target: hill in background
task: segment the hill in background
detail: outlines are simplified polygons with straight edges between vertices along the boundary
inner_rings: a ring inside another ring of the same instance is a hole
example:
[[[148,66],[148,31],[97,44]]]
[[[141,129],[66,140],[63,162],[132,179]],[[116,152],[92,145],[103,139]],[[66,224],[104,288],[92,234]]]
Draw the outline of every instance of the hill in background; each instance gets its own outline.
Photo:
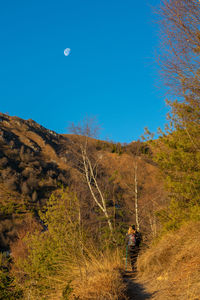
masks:
[[[52,192],[63,186],[68,187],[76,193],[80,202],[82,219],[94,234],[99,234],[99,229],[105,222],[91,196],[77,157],[78,150],[77,137],[73,135],[59,134],[45,128],[32,120],[24,120],[17,117],[13,117],[0,113],[0,226],[1,230],[0,239],[0,250],[8,250],[11,241],[15,240],[19,231],[28,224],[30,217],[39,221],[38,211],[42,209]],[[159,226],[155,217],[154,212],[159,209],[165,204],[166,200],[162,182],[158,175],[158,169],[151,159],[152,153],[145,143],[136,142],[126,145],[89,138],[89,150],[93,160],[98,162],[98,172],[97,177],[102,190],[106,198],[108,208],[114,225],[119,224],[126,226],[130,223],[135,223],[135,208],[134,204],[135,194],[135,165],[137,161],[137,181],[140,225],[143,232],[147,234],[155,234]],[[99,225],[99,217],[101,221]]]

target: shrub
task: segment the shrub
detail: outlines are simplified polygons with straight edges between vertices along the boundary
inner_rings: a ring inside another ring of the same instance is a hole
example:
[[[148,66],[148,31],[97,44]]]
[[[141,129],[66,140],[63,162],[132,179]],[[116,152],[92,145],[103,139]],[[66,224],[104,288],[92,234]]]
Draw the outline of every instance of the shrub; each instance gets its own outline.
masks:
[[[8,260],[0,253],[0,299],[14,300],[18,299],[22,299],[23,294],[21,289],[17,287],[17,286],[14,281],[14,279],[9,273],[9,267],[8,269],[9,264]]]
[[[26,250],[20,252],[23,254],[14,257],[15,266],[14,271],[17,277],[18,282],[23,290],[25,296],[35,300],[40,299],[79,299],[121,299],[116,296],[123,292],[124,284],[119,279],[121,275],[119,271],[120,265],[120,257],[116,260],[116,255],[104,256],[102,252],[96,249],[92,241],[85,232],[81,224],[79,202],[75,194],[67,190],[55,191],[47,202],[45,211],[40,213],[40,217],[43,223],[46,227],[46,230],[41,231],[37,229],[31,234],[27,233],[22,241]]]
[[[84,235],[82,229],[79,224],[79,206],[78,201],[75,195],[68,191],[63,191],[61,192],[55,192],[47,202],[46,211],[40,213],[41,219],[47,228],[47,230],[42,232],[37,230],[32,234],[27,234],[23,240],[27,249],[27,256],[16,258],[15,263],[16,267],[24,275],[18,279],[24,287],[25,294],[31,290],[33,299],[41,299],[41,297],[46,297],[50,293],[54,294],[63,290],[67,282],[73,278],[73,269],[79,269],[81,264],[84,262],[83,256],[84,246]]]

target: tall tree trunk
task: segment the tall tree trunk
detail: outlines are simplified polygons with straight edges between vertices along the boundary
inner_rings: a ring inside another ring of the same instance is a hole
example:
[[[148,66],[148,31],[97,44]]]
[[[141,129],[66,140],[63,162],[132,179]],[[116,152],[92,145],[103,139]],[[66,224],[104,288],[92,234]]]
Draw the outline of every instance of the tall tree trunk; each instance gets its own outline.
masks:
[[[139,226],[138,210],[138,187],[137,176],[137,172],[138,168],[137,157],[136,159],[135,166],[134,170],[135,169],[134,175],[135,179],[134,177],[135,181],[135,213],[136,227],[139,232],[140,227],[139,229]]]
[[[87,155],[85,150],[83,148],[82,153],[82,155],[85,173],[86,180],[90,191],[93,198],[96,203],[104,214],[106,218],[111,234],[113,235],[113,227],[109,216],[107,211],[106,202],[99,186],[95,177],[92,166],[90,160]],[[96,196],[93,190],[93,189],[91,182],[91,178],[97,190],[101,200],[101,203],[99,200]]]

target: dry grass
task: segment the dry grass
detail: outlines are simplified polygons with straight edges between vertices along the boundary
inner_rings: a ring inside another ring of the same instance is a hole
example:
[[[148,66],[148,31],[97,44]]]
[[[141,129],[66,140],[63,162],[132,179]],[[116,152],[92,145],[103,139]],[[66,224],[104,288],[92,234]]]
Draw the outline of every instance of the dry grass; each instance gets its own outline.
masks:
[[[158,244],[152,246],[140,256],[137,263],[138,271],[138,275],[142,282],[145,282],[150,292],[154,292],[159,291],[154,295],[153,299],[185,299],[189,300],[200,299],[200,222],[194,223],[185,224],[179,231],[167,234],[160,240]]]
[[[81,299],[85,300],[88,299],[95,300],[93,299],[110,300],[125,299],[125,286],[121,273],[122,265],[122,261],[120,257],[117,253],[110,253],[105,255],[100,259],[94,258],[89,262],[87,262],[85,268],[83,268],[81,273],[82,275],[81,277],[79,276],[72,282],[73,292],[69,299]]]
[[[90,256],[90,259],[86,260],[78,266],[71,269],[70,276],[66,270],[66,266],[63,265],[63,273],[59,276],[45,277],[45,284],[48,278],[48,291],[41,293],[41,291],[30,287],[24,288],[24,299],[34,300],[38,300],[42,299],[47,300],[78,300],[127,300],[126,291],[127,287],[123,280],[123,271],[122,260],[116,251],[115,253],[102,255],[98,260],[96,256]]]
[[[126,291],[127,287],[123,280],[123,271],[122,260],[120,256],[117,252],[115,252],[105,254],[100,257],[90,255],[89,259],[83,262],[78,266],[71,270],[70,277],[67,273],[63,265],[63,272],[62,276],[54,276],[49,279],[49,286],[48,295],[46,294],[42,296],[36,291],[30,289],[25,291],[25,299],[36,300],[42,299],[49,300],[59,300],[63,299],[72,300],[127,300]],[[68,288],[66,291],[66,286]]]

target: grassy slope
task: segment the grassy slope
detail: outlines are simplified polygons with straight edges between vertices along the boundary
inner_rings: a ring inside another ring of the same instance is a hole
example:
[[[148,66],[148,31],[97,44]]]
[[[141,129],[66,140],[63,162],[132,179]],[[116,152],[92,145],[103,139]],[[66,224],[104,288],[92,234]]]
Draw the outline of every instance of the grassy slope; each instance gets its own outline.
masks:
[[[125,295],[126,289],[125,283],[124,283],[121,271],[123,267],[122,265],[122,261],[118,253],[113,251],[113,252],[103,256],[101,259],[93,258],[86,266],[85,272],[82,268],[82,276],[77,276],[77,279],[72,282],[73,290],[70,299],[85,299],[89,300],[98,299],[108,299],[113,300],[126,299]]]
[[[155,293],[152,299],[195,299],[200,299],[200,245],[199,241],[200,231],[200,222],[196,223],[190,223],[186,224],[176,232],[171,232],[164,236],[159,242],[152,246],[142,254],[140,256],[138,260],[138,276],[140,280],[148,289],[150,293]]]

